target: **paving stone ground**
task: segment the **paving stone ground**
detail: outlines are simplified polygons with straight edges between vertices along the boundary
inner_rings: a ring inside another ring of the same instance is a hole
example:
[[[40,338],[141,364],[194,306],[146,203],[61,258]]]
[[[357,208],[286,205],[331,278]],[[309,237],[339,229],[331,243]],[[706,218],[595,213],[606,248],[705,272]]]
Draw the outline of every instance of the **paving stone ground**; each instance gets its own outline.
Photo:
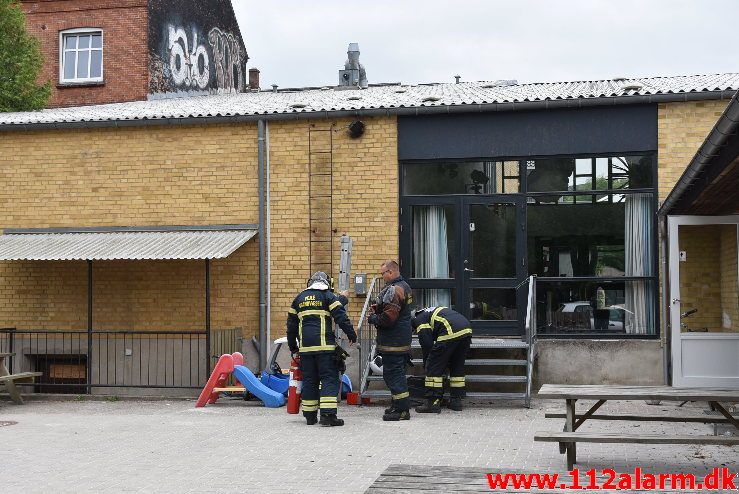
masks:
[[[84,493],[88,492],[207,493],[362,493],[389,464],[439,465],[493,468],[532,472],[563,472],[565,465],[556,443],[535,443],[532,436],[539,430],[561,430],[563,419],[544,419],[544,410],[561,404],[535,399],[530,410],[516,404],[473,404],[461,413],[447,411],[435,416],[414,414],[409,422],[389,423],[381,422],[382,406],[340,407],[340,416],[346,419],[346,426],[338,428],[307,427],[301,416],[287,415],[285,409],[266,409],[257,402],[221,399],[217,404],[198,409],[188,400],[154,401],[54,401],[30,400],[21,407],[0,399],[0,421],[14,421],[18,424],[0,427],[0,493]],[[578,447],[579,468],[611,468],[624,473],[638,467],[653,473],[688,472],[702,475],[722,465],[739,472],[739,447],[583,444]],[[698,424],[635,423],[608,423],[591,421],[582,430],[608,431],[616,427],[658,433],[710,434],[713,426]],[[678,404],[648,405],[642,402],[609,402],[599,411],[655,413],[673,410]],[[688,414],[701,413],[706,403],[688,403],[676,412]]]

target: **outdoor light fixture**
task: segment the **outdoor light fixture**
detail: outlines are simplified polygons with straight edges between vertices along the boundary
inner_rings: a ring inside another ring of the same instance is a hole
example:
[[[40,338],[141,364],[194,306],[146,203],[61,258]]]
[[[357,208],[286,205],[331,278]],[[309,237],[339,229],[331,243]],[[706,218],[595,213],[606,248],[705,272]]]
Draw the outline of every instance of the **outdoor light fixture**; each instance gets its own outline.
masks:
[[[365,131],[365,124],[361,121],[357,120],[349,124],[348,128],[350,137],[354,139],[361,137]]]

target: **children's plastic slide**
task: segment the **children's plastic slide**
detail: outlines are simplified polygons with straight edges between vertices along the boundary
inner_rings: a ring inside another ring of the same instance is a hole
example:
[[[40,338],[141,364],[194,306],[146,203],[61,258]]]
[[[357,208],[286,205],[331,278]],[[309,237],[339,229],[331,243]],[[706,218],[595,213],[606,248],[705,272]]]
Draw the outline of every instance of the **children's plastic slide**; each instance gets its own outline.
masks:
[[[202,407],[216,402],[228,377],[232,375],[250,392],[262,400],[265,406],[277,408],[285,404],[284,395],[270,389],[260,382],[254,374],[247,368],[243,366],[244,359],[241,353],[230,354],[225,354],[220,357],[211,375],[201,393],[196,403],[196,407]]]
[[[276,408],[285,404],[285,399],[284,395],[267,387],[254,375],[250,369],[240,365],[235,365],[232,374],[247,390],[258,398],[268,407]]]

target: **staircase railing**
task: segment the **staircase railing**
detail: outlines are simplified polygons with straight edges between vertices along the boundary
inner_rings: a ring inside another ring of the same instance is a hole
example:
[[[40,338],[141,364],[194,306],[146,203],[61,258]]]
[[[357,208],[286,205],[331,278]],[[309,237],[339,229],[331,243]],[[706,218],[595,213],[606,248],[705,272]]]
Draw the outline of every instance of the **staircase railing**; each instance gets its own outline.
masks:
[[[536,296],[536,275],[533,275],[528,278],[528,289],[527,306],[525,322],[525,335],[527,346],[527,377],[525,401],[525,407],[530,408],[532,382],[533,378],[533,367],[536,356],[537,327]]]
[[[381,289],[384,284],[380,277],[374,277],[371,282],[367,292],[367,296],[362,309],[357,327],[358,341],[358,359],[359,369],[358,374],[360,381],[359,390],[360,396],[366,389],[370,368],[370,364],[375,357],[376,351],[376,328],[368,323],[367,320],[370,314],[370,306],[378,296]]]

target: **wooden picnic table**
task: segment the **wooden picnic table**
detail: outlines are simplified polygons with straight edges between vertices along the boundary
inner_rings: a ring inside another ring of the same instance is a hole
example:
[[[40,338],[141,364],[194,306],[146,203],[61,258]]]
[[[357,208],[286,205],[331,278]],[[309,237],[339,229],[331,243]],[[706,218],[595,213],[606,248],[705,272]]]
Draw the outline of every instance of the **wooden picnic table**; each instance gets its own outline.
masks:
[[[544,384],[537,394],[540,399],[565,399],[565,413],[546,413],[545,418],[565,418],[565,422],[563,432],[537,432],[533,440],[556,442],[560,444],[560,453],[566,454],[567,468],[571,471],[576,460],[576,442],[583,442],[661,444],[692,444],[735,445],[739,444],[739,437],[724,436],[674,435],[653,435],[641,434],[577,432],[578,428],[587,420],[685,422],[716,423],[732,424],[739,432],[739,420],[728,412],[720,402],[739,402],[739,390],[733,389],[705,388],[677,388],[666,386],[583,385],[558,385]],[[707,401],[722,417],[706,415],[628,415],[596,414],[597,409],[610,400]],[[597,401],[584,413],[576,414],[576,402],[581,399]]]
[[[23,401],[19,391],[15,383],[16,380],[25,380],[42,375],[42,372],[26,372],[14,374],[10,374],[5,363],[6,358],[14,356],[14,353],[0,352],[0,384],[4,384],[12,400],[17,404],[23,404]]]

